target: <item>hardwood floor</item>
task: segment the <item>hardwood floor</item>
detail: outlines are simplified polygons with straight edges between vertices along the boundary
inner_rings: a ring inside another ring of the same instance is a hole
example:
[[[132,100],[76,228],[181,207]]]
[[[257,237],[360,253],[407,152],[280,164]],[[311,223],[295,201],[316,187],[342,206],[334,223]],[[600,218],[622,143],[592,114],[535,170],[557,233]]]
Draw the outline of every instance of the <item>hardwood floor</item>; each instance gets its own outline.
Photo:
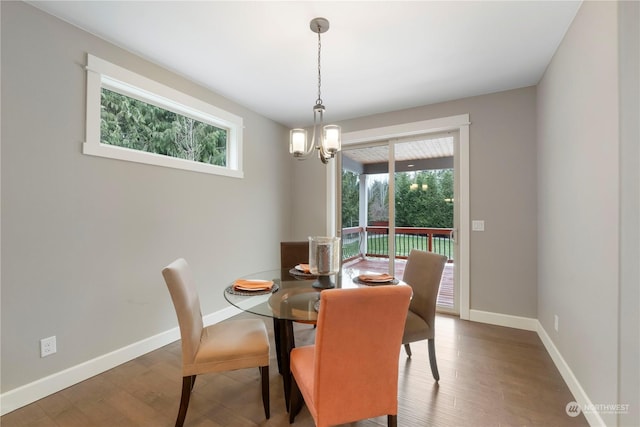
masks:
[[[438,315],[436,322],[436,350],[441,381],[434,383],[429,367],[426,341],[411,344],[413,355],[410,360],[400,348],[399,371],[399,404],[398,425],[406,427],[435,426],[588,426],[583,414],[573,418],[566,414],[565,407],[573,398],[536,333],[464,321],[452,316]],[[181,390],[181,349],[178,341],[115,368],[6,415],[0,419],[2,427],[24,426],[109,427],[147,426],[151,427],[174,426]],[[259,369],[244,370],[199,376],[195,385],[185,425],[191,427],[289,426],[284,404],[282,382],[277,370],[275,347],[272,343],[270,373],[271,419],[265,421],[260,395]],[[314,329],[307,325],[295,324],[296,345],[311,344],[314,338]],[[314,423],[307,409],[303,407],[293,426],[312,427]],[[361,427],[386,426],[386,416],[350,424]],[[265,322],[273,339],[270,319],[264,318]]]

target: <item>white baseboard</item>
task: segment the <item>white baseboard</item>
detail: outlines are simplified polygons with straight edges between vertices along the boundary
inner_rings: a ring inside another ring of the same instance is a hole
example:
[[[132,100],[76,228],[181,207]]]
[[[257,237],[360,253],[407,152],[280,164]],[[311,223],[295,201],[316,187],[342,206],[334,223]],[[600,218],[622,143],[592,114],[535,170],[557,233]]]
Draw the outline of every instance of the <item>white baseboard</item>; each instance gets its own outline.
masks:
[[[489,312],[471,309],[469,312],[469,320],[478,322],[524,330],[535,331],[537,330],[538,319]]]
[[[539,321],[536,320],[537,326],[536,330],[546,349],[574,397],[575,401],[579,404],[581,408],[592,408],[593,406],[591,401],[570,368],[553,342]],[[599,426],[606,427],[606,424],[597,411],[582,411],[590,426]]]
[[[172,329],[100,356],[64,370],[11,390],[0,395],[0,416],[5,414],[99,374],[173,342],[180,338],[178,327]],[[217,312],[204,316],[203,321],[205,325],[213,324],[233,316],[242,311],[232,307],[228,307]]]

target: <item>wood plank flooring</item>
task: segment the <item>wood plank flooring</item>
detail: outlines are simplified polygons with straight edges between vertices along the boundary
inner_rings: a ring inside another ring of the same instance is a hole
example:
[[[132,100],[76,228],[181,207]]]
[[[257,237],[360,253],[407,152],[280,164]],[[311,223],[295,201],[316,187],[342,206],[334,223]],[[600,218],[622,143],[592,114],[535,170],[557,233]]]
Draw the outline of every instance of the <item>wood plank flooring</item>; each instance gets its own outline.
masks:
[[[441,379],[438,384],[433,380],[429,367],[426,341],[411,344],[413,355],[410,360],[400,348],[399,371],[399,404],[398,425],[406,427],[441,426],[588,426],[583,414],[573,418],[566,414],[565,407],[573,398],[536,333],[464,321],[452,316],[438,315],[436,322],[436,352]],[[178,341],[115,368],[1,417],[0,424],[4,427],[22,426],[107,427],[149,426],[153,427],[174,426],[181,391],[181,349]],[[278,373],[270,319],[264,318],[272,338],[270,373],[271,419],[265,421],[260,396],[259,370],[253,369],[198,376],[184,426],[192,427],[289,426],[284,404],[282,381]],[[296,345],[311,344],[314,338],[314,330],[310,325],[295,324]],[[304,407],[293,426],[310,427],[315,424]],[[386,416],[350,424],[359,427],[386,426]],[[237,317],[251,316],[243,313]]]

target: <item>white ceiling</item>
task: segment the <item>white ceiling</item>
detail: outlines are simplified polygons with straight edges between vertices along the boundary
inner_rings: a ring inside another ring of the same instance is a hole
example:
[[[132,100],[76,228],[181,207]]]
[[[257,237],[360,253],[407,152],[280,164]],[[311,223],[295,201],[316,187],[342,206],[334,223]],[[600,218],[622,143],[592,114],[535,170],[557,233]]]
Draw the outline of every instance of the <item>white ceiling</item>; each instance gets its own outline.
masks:
[[[322,98],[327,109],[325,119],[330,122],[533,85],[538,82],[577,11],[581,1],[255,1],[31,1],[29,3],[204,86],[267,117],[290,127],[306,126],[312,122],[312,108],[317,97],[317,35],[308,28],[310,20],[319,16],[327,18],[332,26],[322,37]]]

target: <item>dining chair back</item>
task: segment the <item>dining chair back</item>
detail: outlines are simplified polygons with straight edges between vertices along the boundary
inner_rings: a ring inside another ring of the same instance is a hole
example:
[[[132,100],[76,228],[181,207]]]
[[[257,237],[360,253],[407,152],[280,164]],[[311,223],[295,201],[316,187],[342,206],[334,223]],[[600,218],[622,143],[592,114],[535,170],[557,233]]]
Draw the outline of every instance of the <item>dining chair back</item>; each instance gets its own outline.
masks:
[[[410,252],[403,276],[403,281],[410,285],[413,290],[413,297],[407,315],[404,334],[402,340],[406,353],[410,358],[412,354],[409,343],[417,341],[428,340],[429,357],[432,374],[437,382],[440,378],[436,362],[435,349],[435,317],[438,292],[443,271],[448,258],[439,254],[414,249]]]
[[[292,268],[301,263],[308,263],[309,257],[309,241],[290,241],[288,242],[281,242],[280,247],[280,252],[281,268]]]
[[[291,351],[291,372],[293,377],[291,395],[290,423],[293,422],[304,401],[318,427],[336,425],[386,415],[389,427],[397,425],[398,360],[404,325],[412,291],[408,286],[385,285],[346,289],[329,289],[321,292],[315,345],[296,348]]]
[[[180,257],[162,270],[162,273],[172,299],[178,320],[181,338],[183,383],[181,400],[175,427],[183,426],[196,376],[200,374],[258,367],[261,374],[263,404],[266,418],[270,418],[269,397],[269,343],[267,331],[264,322],[258,319],[243,319],[226,321],[204,327],[198,293],[189,267],[186,261]]]
[[[284,241],[280,243],[280,253],[281,269],[290,269],[301,263],[308,263],[309,257],[309,240],[305,241]],[[295,339],[293,329],[292,322],[287,322],[275,317],[273,318],[274,332],[274,337],[276,345],[276,352],[280,355],[281,334],[286,334],[289,338],[291,342],[291,346],[295,346]],[[294,323],[309,324],[315,328],[317,322],[313,321],[298,320]],[[282,361],[278,357],[278,364],[279,372],[282,372]]]

